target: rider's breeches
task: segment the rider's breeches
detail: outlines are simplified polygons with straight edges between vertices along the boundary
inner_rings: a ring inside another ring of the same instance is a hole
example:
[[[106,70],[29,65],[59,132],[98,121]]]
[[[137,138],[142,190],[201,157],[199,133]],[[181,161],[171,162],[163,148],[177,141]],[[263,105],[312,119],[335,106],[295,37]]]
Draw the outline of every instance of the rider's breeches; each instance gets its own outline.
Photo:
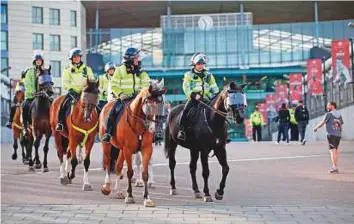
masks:
[[[30,111],[31,105],[33,101],[33,99],[27,99],[22,102],[22,118],[24,126],[25,126],[29,123],[28,122],[29,119],[28,119],[30,115]]]
[[[97,108],[99,110],[98,113],[99,111],[99,115],[105,105],[107,104],[107,101],[100,100],[98,103]]]
[[[72,97],[68,92],[65,96],[63,101],[60,107],[58,115],[58,119],[59,123],[63,124],[63,122],[65,121],[65,117],[66,107],[67,109],[69,105],[70,106],[72,99]]]
[[[197,105],[198,102],[196,100],[192,99],[190,99],[190,101],[189,99],[185,105],[184,110],[183,110],[180,122],[180,125],[181,129],[185,128],[185,123],[187,122],[185,122],[190,109],[196,105]]]
[[[121,108],[121,104],[124,103],[119,99],[117,99],[114,104],[109,113],[108,117],[106,119],[106,133],[108,133],[112,134],[112,126],[114,125],[116,117],[118,113]]]

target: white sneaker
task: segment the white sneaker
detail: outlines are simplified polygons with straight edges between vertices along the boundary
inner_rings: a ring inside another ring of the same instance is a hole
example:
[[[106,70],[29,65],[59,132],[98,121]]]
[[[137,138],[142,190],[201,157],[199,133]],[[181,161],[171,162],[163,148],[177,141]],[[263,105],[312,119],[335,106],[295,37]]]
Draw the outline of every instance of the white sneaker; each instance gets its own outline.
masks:
[[[291,143],[289,142],[287,142],[286,145],[291,145]]]
[[[305,145],[307,140],[305,138],[302,142],[302,145]]]
[[[277,145],[281,144],[280,143],[276,141],[275,144]]]

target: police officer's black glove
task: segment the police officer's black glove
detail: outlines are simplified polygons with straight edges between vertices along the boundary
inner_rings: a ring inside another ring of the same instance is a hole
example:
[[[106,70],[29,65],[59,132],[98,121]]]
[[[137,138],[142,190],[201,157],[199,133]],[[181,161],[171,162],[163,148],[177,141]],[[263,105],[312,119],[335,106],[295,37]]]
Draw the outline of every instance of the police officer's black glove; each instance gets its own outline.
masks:
[[[197,92],[195,92],[191,93],[191,97],[190,95],[191,99],[198,100],[201,98],[201,94]]]

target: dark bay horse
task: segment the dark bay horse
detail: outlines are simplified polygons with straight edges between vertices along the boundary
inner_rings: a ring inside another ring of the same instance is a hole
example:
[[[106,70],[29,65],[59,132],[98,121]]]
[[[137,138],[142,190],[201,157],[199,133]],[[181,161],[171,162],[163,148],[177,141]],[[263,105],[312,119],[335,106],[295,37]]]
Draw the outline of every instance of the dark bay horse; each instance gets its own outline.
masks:
[[[186,141],[182,141],[177,138],[181,116],[184,105],[179,105],[172,109],[167,120],[165,132],[165,152],[166,156],[169,160],[169,165],[171,178],[170,182],[171,188],[170,195],[177,195],[175,183],[174,171],[176,164],[175,155],[177,144],[189,149],[191,157],[189,166],[192,180],[192,186],[195,198],[201,198],[196,179],[197,162],[200,154],[202,167],[202,174],[204,181],[204,202],[211,202],[212,199],[209,193],[208,180],[209,174],[208,155],[212,149],[222,168],[222,177],[219,188],[214,195],[217,200],[221,200],[223,197],[226,180],[229,170],[226,151],[227,131],[226,118],[231,115],[235,123],[241,124],[244,119],[244,109],[246,106],[246,98],[242,91],[245,85],[238,86],[233,82],[228,85],[207,104],[200,102],[197,107],[191,109],[189,113],[189,126],[186,130]]]
[[[55,99],[50,109],[51,118],[50,122],[54,136],[57,153],[60,163],[60,183],[67,186],[75,176],[75,170],[78,163],[76,152],[77,146],[85,147],[84,172],[83,185],[82,190],[91,192],[92,188],[88,180],[88,172],[90,164],[90,154],[95,140],[95,136],[98,130],[98,112],[96,109],[97,100],[99,92],[98,87],[100,82],[87,79],[85,86],[80,95],[80,99],[71,106],[71,110],[69,115],[66,119],[64,131],[58,133],[55,129],[58,122],[58,115],[60,106],[65,96],[61,96]],[[69,170],[69,165],[71,162],[71,170]]]
[[[23,126],[21,120],[21,104],[24,98],[24,86],[22,90],[23,91],[18,91],[15,96],[17,104],[15,105],[16,109],[13,120],[12,125],[13,141],[14,139],[13,146],[14,152],[12,155],[12,159],[14,160],[18,159],[17,158],[18,140],[20,140],[20,144],[22,149],[22,161],[24,165],[28,164],[28,158],[27,158],[25,149],[26,147],[26,140],[22,134]]]
[[[35,154],[34,161],[32,161],[32,147],[27,147],[28,151],[27,151],[29,159],[29,169],[34,170],[33,166],[35,162],[35,169],[41,169],[42,165],[40,161],[38,151],[42,137],[45,136],[45,144],[43,148],[44,156],[43,163],[43,172],[48,172],[47,157],[49,149],[49,140],[51,136],[51,131],[49,115],[49,109],[52,102],[51,96],[54,94],[53,89],[53,84],[52,77],[50,72],[51,68],[50,67],[47,69],[40,70],[39,76],[36,77],[37,92],[35,93],[35,97],[31,105],[30,111],[29,111],[31,119],[31,133],[34,139],[33,144],[35,148]],[[28,144],[32,145],[32,141]]]
[[[149,207],[154,207],[154,202],[149,198],[148,189],[148,184],[149,174],[148,172],[150,159],[153,152],[153,147],[152,145],[155,131],[157,127],[157,117],[163,113],[163,99],[162,95],[165,94],[166,90],[163,86],[163,81],[152,80],[149,88],[143,88],[131,103],[126,105],[118,122],[115,128],[116,131],[111,140],[111,144],[103,142],[102,143],[104,154],[104,164],[106,173],[105,182],[101,189],[102,193],[107,196],[111,191],[110,170],[111,162],[111,145],[120,149],[120,151],[116,165],[117,176],[115,189],[117,198],[123,199],[124,195],[118,189],[119,182],[122,176],[123,162],[126,161],[128,170],[127,171],[128,182],[127,197],[125,197],[125,203],[135,203],[132,194],[132,179],[134,172],[132,166],[132,156],[140,151],[142,155],[142,161],[143,167],[142,176],[144,183],[144,206]],[[102,138],[105,132],[105,120],[109,112],[115,102],[109,102],[103,109],[100,115],[100,126],[99,130],[101,138]]]

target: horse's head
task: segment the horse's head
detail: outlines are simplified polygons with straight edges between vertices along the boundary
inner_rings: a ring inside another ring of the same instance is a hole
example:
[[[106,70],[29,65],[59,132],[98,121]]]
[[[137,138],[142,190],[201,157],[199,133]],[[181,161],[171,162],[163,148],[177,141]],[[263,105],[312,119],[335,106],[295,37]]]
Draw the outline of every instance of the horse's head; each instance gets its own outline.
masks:
[[[24,98],[24,96],[25,88],[23,84],[20,84],[19,89],[16,90],[15,96],[16,102],[22,102]]]
[[[54,94],[53,87],[54,84],[52,78],[50,70],[51,70],[51,67],[47,68],[49,69],[42,69],[40,74],[37,78],[38,88],[39,92],[38,94],[43,97],[50,97]]]
[[[156,127],[156,125],[160,116],[164,115],[164,103],[163,94],[165,94],[167,90],[164,86],[164,82],[162,78],[162,80],[152,80],[149,87],[150,88],[144,89],[138,94],[141,95],[142,101],[142,110],[146,118],[147,123],[149,127],[149,131],[154,132]]]
[[[246,85],[247,84],[243,84],[239,86],[233,82],[232,82],[226,86],[222,93],[221,97],[223,101],[224,107],[227,112],[232,114],[233,119],[235,123],[240,124],[244,121],[245,116],[245,112],[244,110],[247,105],[246,95],[244,94],[243,89]]]
[[[87,78],[85,87],[84,87],[82,92],[80,101],[84,111],[84,118],[83,118],[85,122],[88,122],[92,120],[92,112],[93,112],[95,107],[96,107],[99,91],[99,81],[91,80],[88,78]]]

